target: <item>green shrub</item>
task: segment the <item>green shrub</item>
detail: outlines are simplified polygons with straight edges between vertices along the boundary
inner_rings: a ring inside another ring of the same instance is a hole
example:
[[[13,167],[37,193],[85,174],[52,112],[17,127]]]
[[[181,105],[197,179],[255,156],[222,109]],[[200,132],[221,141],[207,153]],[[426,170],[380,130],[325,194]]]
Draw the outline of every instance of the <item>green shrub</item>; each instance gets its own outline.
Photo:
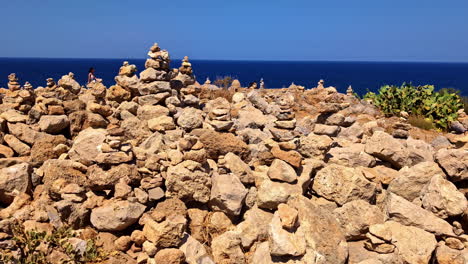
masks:
[[[408,123],[415,127],[422,128],[420,129],[430,130],[435,128],[433,122],[429,119],[421,116],[417,116],[411,115],[408,119]]]
[[[70,227],[63,227],[53,230],[51,234],[47,234],[46,232],[39,232],[36,230],[30,230],[26,231],[21,223],[17,222],[12,225],[13,237],[16,247],[19,251],[19,259],[15,259],[9,250],[0,250],[0,263],[42,264],[49,263],[46,258],[48,254],[52,250],[57,250],[66,254],[69,259],[69,263],[90,263],[102,261],[107,258],[107,254],[102,249],[97,247],[94,240],[86,240],[86,249],[82,255],[75,251],[73,247],[67,240],[76,236],[74,232]]]
[[[434,92],[434,86],[430,85],[420,86],[415,86],[404,83],[401,87],[387,85],[380,88],[378,94],[369,91],[363,98],[367,100],[371,100],[386,116],[399,115],[403,110],[411,115],[420,116],[426,118],[432,122],[436,128],[446,130],[451,122],[457,119],[458,115],[457,111],[463,107],[460,96],[456,93],[446,90],[438,92]]]

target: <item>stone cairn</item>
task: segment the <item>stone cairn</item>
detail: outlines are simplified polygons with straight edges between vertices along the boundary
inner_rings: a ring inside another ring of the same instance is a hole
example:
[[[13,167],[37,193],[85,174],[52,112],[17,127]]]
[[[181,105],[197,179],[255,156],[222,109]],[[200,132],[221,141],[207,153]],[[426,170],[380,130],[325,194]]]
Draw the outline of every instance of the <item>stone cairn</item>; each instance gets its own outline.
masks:
[[[349,96],[354,96],[354,92],[352,87],[353,86],[349,85],[346,91],[346,94]]]
[[[208,113],[207,118],[207,122],[214,130],[219,131],[228,131],[232,127],[233,123],[230,112],[231,110],[231,106],[229,102],[224,98],[218,97],[207,104]]]
[[[8,108],[18,110],[26,114],[31,108],[33,104],[34,106],[35,95],[29,82],[25,82],[25,86],[21,87],[18,79],[15,73],[11,73],[8,77],[8,90],[4,91],[3,98],[2,98],[4,106]]]
[[[74,231],[64,240],[67,250],[53,243],[41,243],[34,251],[44,253],[46,263],[83,262],[86,257],[98,255],[92,262],[142,264],[169,263],[173,264],[324,263],[468,263],[468,236],[465,230],[468,225],[466,189],[468,178],[466,138],[441,133],[432,143],[411,138],[413,128],[407,133],[405,119],[398,124],[382,115],[367,103],[333,91],[330,87],[303,91],[309,101],[288,89],[241,91],[228,98],[207,99],[202,106],[191,99],[199,85],[184,82],[193,72],[185,58],[180,69],[168,68],[169,54],[156,45],[151,48],[146,69],[137,77],[136,68],[124,61],[113,88],[106,89],[101,82],[88,89],[81,89],[71,75],[64,75],[57,86],[52,79],[47,79],[47,87],[30,90],[29,85],[0,90],[4,100],[0,103],[0,262],[19,263],[24,260],[25,242],[16,236],[19,229],[48,233],[60,226],[70,226]],[[89,252],[90,239],[98,250]],[[313,109],[296,113],[296,109]],[[30,94],[36,100],[25,100]]]

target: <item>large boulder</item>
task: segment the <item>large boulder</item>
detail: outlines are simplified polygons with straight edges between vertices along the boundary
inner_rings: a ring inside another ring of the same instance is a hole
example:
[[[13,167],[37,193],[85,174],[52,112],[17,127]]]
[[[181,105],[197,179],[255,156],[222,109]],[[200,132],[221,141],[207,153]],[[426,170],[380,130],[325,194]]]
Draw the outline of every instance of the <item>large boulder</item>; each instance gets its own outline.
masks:
[[[363,200],[355,200],[345,204],[341,207],[334,210],[334,212],[345,233],[347,240],[353,240],[365,238],[365,234],[367,233],[369,226],[376,224],[384,223],[385,216],[381,209],[374,205],[372,205],[367,202]]]
[[[102,153],[101,147],[105,140],[108,133],[105,129],[99,129],[87,128],[79,133],[75,139],[71,149],[68,153],[70,158],[70,159],[81,162],[84,164],[90,164],[94,162],[98,154]]]
[[[70,125],[70,121],[66,115],[45,115],[40,117],[40,119],[38,123],[40,130],[44,132],[52,134],[56,134],[68,127]]]
[[[439,236],[445,235],[446,236],[455,236],[452,226],[447,222],[428,211],[424,209],[393,193],[388,193],[385,204],[386,213],[391,220],[398,222],[404,225],[417,227]]]
[[[338,222],[331,212],[324,208],[316,205],[306,198],[301,196],[289,200],[288,205],[298,211],[299,220],[297,221],[300,223],[297,232],[302,232],[304,235],[306,243],[306,253],[302,259],[303,263],[311,263],[324,264],[328,263],[345,264],[348,256],[348,248],[344,234]]]
[[[212,209],[216,211],[218,210],[223,212],[230,216],[236,216],[240,214],[244,203],[244,200],[248,192],[240,180],[236,175],[232,174],[222,174],[214,173],[212,177],[212,184],[210,201],[210,205]]]
[[[128,227],[137,222],[138,220],[143,214],[145,212],[146,206],[139,203],[126,201],[109,201],[108,203],[96,208],[91,211],[91,215],[90,220],[93,226],[97,229],[101,231],[120,231],[124,230]]]
[[[200,128],[203,124],[203,113],[201,110],[189,107],[185,108],[184,108],[180,114],[177,119],[177,124],[182,128],[186,130],[192,130],[198,128]]]
[[[392,181],[391,181],[388,187],[388,190],[410,201],[412,201],[420,196],[421,191],[435,175],[439,175],[443,177],[445,174],[435,162],[423,162],[418,164],[411,167],[404,167],[398,171],[398,176]]]
[[[31,189],[31,180],[30,176],[31,172],[31,168],[28,163],[21,163],[0,170],[0,202],[7,204],[9,204],[13,201],[14,197],[21,193],[28,193]]]
[[[210,199],[211,189],[211,179],[205,168],[199,163],[191,160],[187,160],[175,166],[172,166],[167,169],[166,184],[166,195],[169,197],[176,197],[185,202],[195,201],[203,203],[207,203]]]
[[[365,148],[365,152],[378,158],[382,160],[391,163],[395,168],[400,168],[406,165],[410,165],[408,158],[408,151],[404,145],[399,140],[394,138],[390,135],[384,132],[380,131],[375,131],[371,138],[367,140]]]
[[[350,168],[335,164],[331,164],[317,172],[313,182],[312,189],[314,191],[320,196],[333,201],[340,205],[344,204],[351,201],[361,199],[366,201],[370,201],[374,197],[376,189],[376,184],[366,179],[360,170],[354,168]]]
[[[441,175],[436,175],[432,177],[432,178],[422,191],[421,196],[422,204],[424,208],[432,212],[436,215],[442,218],[457,216],[462,214],[466,210],[467,206],[467,200],[463,193],[459,192],[454,184],[447,180]]]
[[[300,138],[298,151],[305,157],[310,158],[323,159],[324,155],[330,148],[333,141],[331,138],[325,135],[318,135],[311,133],[305,137]]]
[[[376,159],[372,156],[364,152],[365,145],[361,144],[351,144],[351,145],[339,148],[331,148],[327,154],[328,162],[350,167],[364,166],[365,167],[373,167],[376,163]]]
[[[207,152],[207,157],[211,159],[217,160],[220,155],[225,155],[230,152],[231,152],[239,156],[242,160],[246,160],[249,156],[249,149],[246,143],[234,135],[230,133],[221,133],[211,130],[203,129],[193,131],[193,134],[199,136],[199,140],[203,143],[204,147]]]
[[[468,179],[468,150],[464,149],[440,149],[435,156],[437,162],[445,171],[452,181],[460,181]]]
[[[272,163],[267,173],[270,178],[270,179],[292,183],[296,181],[298,177],[293,167],[284,161],[277,159],[275,159]]]
[[[150,219],[146,220],[143,230],[144,236],[150,241],[155,244],[156,247],[161,248],[174,247],[178,247],[182,242],[187,222],[186,218],[179,214],[171,215],[163,221],[159,223]]]

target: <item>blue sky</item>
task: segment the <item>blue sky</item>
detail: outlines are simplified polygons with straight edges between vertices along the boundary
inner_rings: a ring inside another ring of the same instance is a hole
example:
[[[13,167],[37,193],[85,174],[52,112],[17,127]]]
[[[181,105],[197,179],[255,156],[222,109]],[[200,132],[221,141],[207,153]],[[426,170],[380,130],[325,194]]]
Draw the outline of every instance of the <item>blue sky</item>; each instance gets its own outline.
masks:
[[[134,1],[112,0],[86,0],[74,1],[52,0],[16,0],[3,1],[0,28],[0,57],[50,57],[73,58],[143,58],[152,42],[159,42],[162,47],[169,50],[173,58],[180,58],[187,55],[195,59],[299,60],[348,60],[371,61],[429,61],[468,62],[468,0],[360,0],[356,1],[344,0],[239,0],[235,1],[205,0],[184,0],[172,1],[146,0]]]

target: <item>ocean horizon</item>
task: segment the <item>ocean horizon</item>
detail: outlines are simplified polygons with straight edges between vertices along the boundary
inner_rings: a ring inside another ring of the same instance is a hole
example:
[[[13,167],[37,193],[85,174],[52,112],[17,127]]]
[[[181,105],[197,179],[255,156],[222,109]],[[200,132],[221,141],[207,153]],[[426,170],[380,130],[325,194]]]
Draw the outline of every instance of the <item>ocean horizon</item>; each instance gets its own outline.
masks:
[[[463,95],[468,96],[468,63],[460,62],[424,62],[376,61],[279,61],[257,60],[253,61],[243,60],[191,60],[198,83],[204,83],[207,77],[213,81],[217,78],[228,76],[238,79],[244,87],[254,81],[258,82],[262,77],[267,88],[280,88],[287,87],[292,83],[305,86],[307,90],[314,87],[320,79],[325,80],[325,86],[334,86],[341,92],[345,92],[350,84],[358,94],[362,95],[369,91],[377,91],[382,85],[400,85],[405,82],[415,85],[433,84],[437,89],[444,88],[454,88],[460,90]],[[22,85],[28,80],[34,87],[45,86],[45,80],[50,77],[56,80],[69,72],[74,72],[77,81],[81,84],[86,84],[88,68],[95,67],[97,78],[102,78],[105,85],[109,87],[115,83],[114,79],[123,61],[127,61],[137,66],[139,73],[144,69],[145,59],[81,58],[0,58],[0,87],[7,87],[7,76],[11,73],[16,73]],[[180,66],[181,59],[172,59],[171,67],[175,68]]]

